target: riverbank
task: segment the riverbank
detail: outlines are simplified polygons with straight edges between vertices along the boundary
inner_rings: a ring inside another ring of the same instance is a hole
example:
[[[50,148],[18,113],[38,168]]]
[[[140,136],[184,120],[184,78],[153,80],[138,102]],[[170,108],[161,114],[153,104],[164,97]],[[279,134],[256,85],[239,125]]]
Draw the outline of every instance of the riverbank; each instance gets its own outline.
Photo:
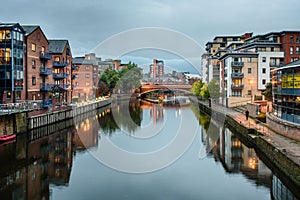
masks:
[[[232,109],[226,108],[216,104],[212,103],[211,107],[209,107],[208,102],[197,99],[193,99],[192,101],[199,104],[200,110],[211,116],[213,118],[219,120],[224,118],[225,125],[229,127],[232,131],[240,137],[243,142],[248,145],[252,147],[257,151],[264,155],[280,172],[290,180],[300,189],[300,143],[294,140],[284,137],[278,133],[275,132],[264,123],[258,123],[255,119],[249,118],[247,121],[244,113],[241,113]]]

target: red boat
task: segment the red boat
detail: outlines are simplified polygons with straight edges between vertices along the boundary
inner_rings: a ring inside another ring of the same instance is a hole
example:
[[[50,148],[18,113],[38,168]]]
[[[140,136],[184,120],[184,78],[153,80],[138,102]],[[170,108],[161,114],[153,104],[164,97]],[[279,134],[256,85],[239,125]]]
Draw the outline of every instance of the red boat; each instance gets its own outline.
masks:
[[[16,136],[16,134],[13,134],[9,135],[1,135],[0,138],[0,144],[3,143],[7,142],[8,141],[15,140]]]

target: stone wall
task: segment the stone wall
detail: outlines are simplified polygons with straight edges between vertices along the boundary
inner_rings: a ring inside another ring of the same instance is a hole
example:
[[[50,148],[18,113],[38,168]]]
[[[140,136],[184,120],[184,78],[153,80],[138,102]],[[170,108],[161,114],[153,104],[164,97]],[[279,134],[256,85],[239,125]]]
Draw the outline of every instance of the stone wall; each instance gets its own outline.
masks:
[[[281,134],[286,137],[299,141],[300,141],[300,124],[297,124],[293,123],[280,119],[269,113],[268,112],[266,119],[267,117],[267,123],[269,127],[270,128],[276,132]]]

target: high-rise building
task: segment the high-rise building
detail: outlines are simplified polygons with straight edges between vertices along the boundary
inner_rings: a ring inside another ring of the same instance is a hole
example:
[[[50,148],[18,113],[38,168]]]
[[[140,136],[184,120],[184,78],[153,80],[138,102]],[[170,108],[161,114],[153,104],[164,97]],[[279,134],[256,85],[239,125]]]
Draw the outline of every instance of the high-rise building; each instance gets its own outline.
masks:
[[[24,88],[24,44],[25,46],[24,40],[25,32],[21,25],[17,23],[0,23],[0,104],[5,103],[16,102],[17,100],[21,100],[22,96],[21,97],[21,92]]]
[[[164,76],[164,62],[161,60],[154,59],[153,62],[154,63],[150,65],[150,78],[157,79],[157,80],[161,80]]]

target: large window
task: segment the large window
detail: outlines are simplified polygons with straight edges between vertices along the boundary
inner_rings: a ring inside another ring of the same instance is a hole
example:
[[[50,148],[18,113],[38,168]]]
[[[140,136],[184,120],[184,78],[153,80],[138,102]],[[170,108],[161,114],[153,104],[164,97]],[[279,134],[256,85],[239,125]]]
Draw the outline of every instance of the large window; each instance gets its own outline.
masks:
[[[31,46],[31,50],[35,52],[36,50],[36,44],[33,43]]]

